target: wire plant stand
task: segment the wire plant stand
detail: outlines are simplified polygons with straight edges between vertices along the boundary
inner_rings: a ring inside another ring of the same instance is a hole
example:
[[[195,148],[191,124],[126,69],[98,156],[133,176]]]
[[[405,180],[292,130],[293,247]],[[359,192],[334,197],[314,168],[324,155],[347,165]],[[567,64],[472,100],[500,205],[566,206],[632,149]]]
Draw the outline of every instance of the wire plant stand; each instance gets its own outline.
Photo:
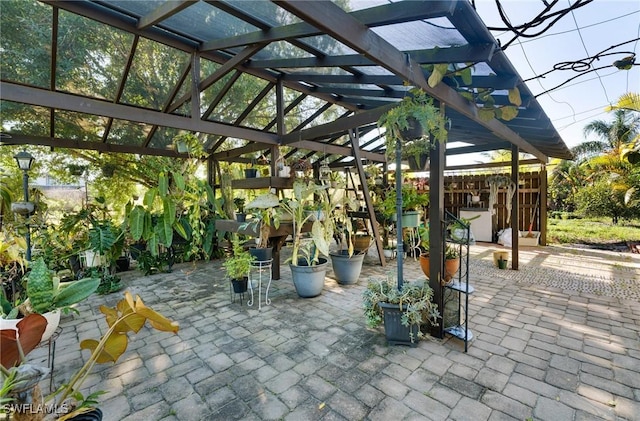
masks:
[[[258,293],[258,310],[261,310],[262,302],[262,290],[263,282],[266,282],[265,296],[264,305],[271,305],[271,300],[269,297],[269,291],[272,279],[272,275],[271,268],[272,270],[273,259],[263,261],[252,261],[248,276],[249,280],[250,298],[247,303],[247,306],[254,306],[254,285],[257,285]]]

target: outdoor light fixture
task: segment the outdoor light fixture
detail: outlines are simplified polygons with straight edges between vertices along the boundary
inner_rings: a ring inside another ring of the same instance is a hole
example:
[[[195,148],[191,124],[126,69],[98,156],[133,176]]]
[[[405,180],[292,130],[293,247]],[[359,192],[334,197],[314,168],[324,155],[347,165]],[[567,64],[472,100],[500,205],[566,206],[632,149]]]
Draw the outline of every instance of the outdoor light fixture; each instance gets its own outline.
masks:
[[[24,171],[23,172],[23,186],[25,204],[29,202],[28,181],[28,172],[31,168],[34,161],[34,157],[25,150],[21,152],[17,153],[14,157],[20,170]],[[31,261],[31,252],[30,231],[30,227],[27,218],[25,240],[26,238],[26,252],[25,256],[27,261]],[[29,213],[27,213],[26,217],[29,218]]]
[[[14,155],[14,160],[15,159],[19,168],[20,169],[24,171],[29,171],[34,161],[34,157],[26,151],[22,151]]]
[[[327,163],[326,159],[325,159],[319,168],[319,179],[323,181],[328,181],[330,180],[330,176],[331,170]]]

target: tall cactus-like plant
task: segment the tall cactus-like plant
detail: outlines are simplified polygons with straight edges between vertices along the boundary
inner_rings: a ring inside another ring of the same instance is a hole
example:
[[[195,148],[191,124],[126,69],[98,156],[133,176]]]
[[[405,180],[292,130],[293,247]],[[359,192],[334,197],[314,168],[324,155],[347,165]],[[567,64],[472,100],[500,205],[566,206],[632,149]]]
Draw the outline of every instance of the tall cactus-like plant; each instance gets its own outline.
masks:
[[[36,313],[45,313],[60,308],[64,308],[79,302],[89,297],[98,287],[100,283],[100,278],[87,278],[72,282],[63,287],[60,284],[58,278],[54,277],[42,258],[38,258],[31,266],[31,270],[27,276],[27,294],[31,308]]]

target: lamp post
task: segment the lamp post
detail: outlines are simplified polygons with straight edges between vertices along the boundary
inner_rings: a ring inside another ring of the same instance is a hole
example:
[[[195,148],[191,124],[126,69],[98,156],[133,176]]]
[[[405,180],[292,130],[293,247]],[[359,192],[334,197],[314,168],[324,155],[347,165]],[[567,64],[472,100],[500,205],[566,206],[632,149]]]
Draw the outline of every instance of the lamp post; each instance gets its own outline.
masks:
[[[24,171],[23,172],[23,184],[24,198],[25,202],[29,202],[28,181],[28,172],[31,168],[34,161],[34,157],[26,151],[21,152],[17,153],[14,157],[20,170]],[[31,250],[30,227],[27,219],[25,239],[26,239],[26,260],[31,262]],[[27,218],[28,218],[31,214],[27,214]]]

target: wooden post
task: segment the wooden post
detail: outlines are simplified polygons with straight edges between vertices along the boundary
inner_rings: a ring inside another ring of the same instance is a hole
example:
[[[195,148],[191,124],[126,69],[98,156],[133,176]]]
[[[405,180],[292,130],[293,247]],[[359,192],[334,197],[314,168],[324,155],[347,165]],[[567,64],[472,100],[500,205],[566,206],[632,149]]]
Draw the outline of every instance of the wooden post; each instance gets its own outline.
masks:
[[[540,199],[540,208],[539,212],[540,218],[540,243],[543,247],[547,245],[547,224],[548,210],[547,206],[548,194],[548,189],[547,174],[546,165],[542,163],[539,175],[540,178],[539,183],[539,188],[538,192]]]
[[[445,156],[445,145],[439,142],[435,142],[435,149],[430,152],[430,167],[429,171],[430,175],[429,190],[430,201],[429,210],[429,239],[430,243],[429,250],[430,265],[429,280],[429,284],[434,292],[434,301],[437,305],[441,315],[444,313],[444,294],[443,288],[440,284],[440,280],[443,267],[443,234],[441,228],[441,222],[444,218],[444,178]],[[438,326],[432,327],[431,335],[440,338],[444,338],[444,330],[442,316],[439,320]]]
[[[376,217],[367,183],[366,184],[364,171],[360,155],[359,138],[357,134],[357,130],[349,129],[349,136],[351,143],[357,171],[362,184],[363,194],[368,213],[373,235],[375,240],[381,265],[384,267],[386,263]]]
[[[512,145],[511,150],[512,157],[511,158],[511,180],[516,184],[515,193],[512,200],[511,217],[512,239],[512,269],[518,270],[519,266],[519,184],[518,180],[519,174],[519,147],[516,145]]]

